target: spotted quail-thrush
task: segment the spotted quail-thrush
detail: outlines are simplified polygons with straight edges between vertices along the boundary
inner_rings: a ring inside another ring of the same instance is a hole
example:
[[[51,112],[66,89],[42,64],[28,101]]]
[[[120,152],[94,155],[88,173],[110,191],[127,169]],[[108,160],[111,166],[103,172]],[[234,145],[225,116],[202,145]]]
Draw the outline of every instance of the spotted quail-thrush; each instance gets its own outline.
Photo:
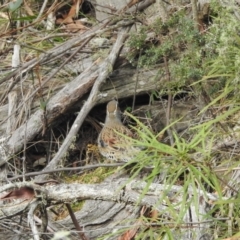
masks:
[[[133,146],[130,139],[124,136],[132,137],[133,135],[131,131],[126,127],[123,124],[121,120],[120,110],[118,106],[118,102],[115,100],[111,100],[107,105],[107,109],[106,118],[104,126],[99,135],[98,140],[98,147],[101,154],[105,157],[110,160],[121,162],[126,162],[134,158],[134,157],[139,150]]]

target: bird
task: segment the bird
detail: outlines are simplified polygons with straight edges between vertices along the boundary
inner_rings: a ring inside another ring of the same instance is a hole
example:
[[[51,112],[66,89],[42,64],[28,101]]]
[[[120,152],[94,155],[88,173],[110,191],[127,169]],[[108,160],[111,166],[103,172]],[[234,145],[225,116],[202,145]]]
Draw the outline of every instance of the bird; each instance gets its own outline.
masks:
[[[131,130],[124,126],[121,120],[121,113],[118,105],[118,101],[114,99],[107,104],[106,111],[106,117],[105,121],[104,126],[99,134],[97,142],[98,142],[98,148],[101,155],[112,161],[123,162],[127,162],[133,159],[136,155],[139,150],[132,145],[133,134]]]

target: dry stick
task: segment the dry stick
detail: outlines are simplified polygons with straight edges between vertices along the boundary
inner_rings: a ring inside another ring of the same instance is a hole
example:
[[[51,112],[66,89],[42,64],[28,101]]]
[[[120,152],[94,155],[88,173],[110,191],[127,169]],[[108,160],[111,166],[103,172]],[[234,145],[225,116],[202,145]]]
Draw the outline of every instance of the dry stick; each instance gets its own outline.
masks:
[[[168,86],[168,102],[166,116],[166,126],[169,126],[170,125],[171,111],[172,99],[172,95],[170,91],[170,86]],[[171,78],[170,75],[170,73],[168,65],[167,57],[165,55],[164,57],[164,63],[167,76],[167,78],[170,85]],[[173,136],[171,132],[171,129],[168,128],[167,131],[170,141],[172,147],[174,145]]]
[[[112,72],[114,64],[119,54],[127,35],[126,33],[129,31],[130,27],[126,27],[119,31],[117,39],[113,47],[111,52],[105,61],[101,65],[99,69],[99,75],[97,79],[94,84],[90,94],[87,100],[84,104],[82,108],[72,126],[69,133],[65,139],[62,145],[57,153],[50,163],[45,167],[44,171],[57,168],[57,166],[66,153],[68,149],[80,128],[85,118],[89,112],[94,106],[99,98],[98,94],[101,86],[104,82],[109,74]],[[41,181],[45,179],[48,175],[43,175],[36,177],[36,181]]]
[[[44,0],[44,1],[38,15],[35,21],[39,20],[41,17],[47,5],[48,1],[49,0]]]
[[[196,31],[199,31],[199,24],[198,13],[197,4],[197,0],[191,0],[192,10],[194,25]]]
[[[83,231],[83,227],[80,226],[78,221],[69,203],[67,203],[65,204],[68,210],[70,216],[75,227],[78,232],[80,239],[84,240],[88,240],[88,239],[84,233]]]
[[[49,228],[48,227],[48,213],[46,208],[45,203],[41,203],[43,204],[39,204],[40,209],[39,209],[41,213],[41,227],[39,233],[40,233],[40,237],[43,239],[45,238],[41,237],[45,234],[43,233],[46,233]],[[37,224],[39,222],[37,221],[36,220],[37,217],[36,214],[34,214],[34,220]]]
[[[83,170],[81,171],[88,170],[89,170],[101,167],[115,167],[122,166],[126,163],[114,163],[112,164],[103,164],[89,165],[78,167],[71,167],[61,168],[43,171],[40,171],[27,173],[24,175],[18,175],[7,179],[8,181],[12,181],[23,178],[24,177],[38,176],[38,175],[54,173],[57,172],[70,171]]]
[[[68,84],[50,99],[47,105],[46,112],[47,110],[48,123],[51,124],[58,116],[64,112],[71,106],[77,102],[84,94],[89,92],[98,76],[98,70],[94,70],[96,69],[96,64],[93,64],[90,68],[85,71]],[[15,154],[22,150],[24,144],[24,140],[27,139],[27,142],[31,141],[34,137],[42,131],[43,127],[42,120],[43,116],[43,112],[40,107],[26,122],[25,124],[22,124],[19,128],[15,130],[7,141],[8,151],[8,155],[4,158],[0,158],[0,166],[5,163],[10,159],[11,155]],[[28,127],[27,135],[25,138],[24,129],[27,123]],[[95,69],[91,69],[94,67]]]
[[[46,37],[43,37],[33,40],[27,43],[31,45],[32,44],[44,41],[52,38],[59,37],[74,37],[80,34],[77,33],[53,33],[55,34],[44,36]]]
[[[47,170],[43,172],[44,171],[39,171],[27,173],[24,175],[17,175],[13,177],[6,179],[10,182],[19,179],[23,178],[23,176],[28,177],[38,176],[38,175],[54,173],[58,172],[69,171],[75,171],[80,170],[80,173],[86,170],[89,170],[101,167],[113,167],[113,168],[125,165],[127,163],[122,163],[118,162],[120,163],[101,164],[88,165],[79,167],[67,167],[55,169]],[[171,157],[163,157],[165,158],[161,158],[161,160],[166,161],[171,161],[174,159]],[[147,166],[143,168],[147,170],[151,170],[154,168],[150,166],[149,167]],[[218,171],[226,171],[229,169],[221,169]],[[240,168],[234,168],[231,170],[240,170]],[[213,170],[215,172],[219,172],[217,171]]]
[[[18,95],[16,87],[13,91],[9,92],[7,96],[6,96],[8,99],[8,119],[7,124],[6,135],[10,135],[14,129],[14,128],[16,125],[17,120],[15,115],[17,106],[18,106]],[[17,44],[15,44],[13,48],[12,63],[12,69],[15,69],[20,66],[21,61],[20,60],[20,46]],[[1,179],[6,179],[7,174],[6,169],[6,165],[2,167],[1,172]],[[12,77],[9,82],[10,85],[14,80]],[[25,171],[24,162],[23,164],[23,171]]]
[[[153,206],[167,209],[165,203],[159,203],[159,198],[164,192],[169,196],[179,194],[174,201],[175,201],[175,205],[178,210],[181,206],[177,204],[182,202],[181,194],[188,194],[193,197],[196,191],[190,187],[186,192],[183,186],[162,184],[154,183],[150,184],[145,196],[140,197],[142,195],[142,191],[146,189],[147,183],[141,180],[133,180],[129,181],[129,178],[119,178],[112,181],[107,181],[97,184],[81,184],[77,183],[73,184],[72,183],[66,184],[65,183],[48,185],[47,183],[41,186],[32,182],[22,182],[5,184],[4,186],[0,187],[0,192],[9,191],[12,189],[28,188],[33,189],[39,193],[37,198],[44,198],[49,201],[48,204],[55,202],[66,202],[68,203],[74,200],[99,199],[111,201],[132,202],[142,205]],[[209,199],[215,202],[220,199],[224,200],[231,199],[226,197],[220,197],[216,194],[210,193],[204,190],[198,189],[197,192],[205,200]],[[5,206],[0,208],[0,209],[5,211],[0,211],[0,219],[5,218],[9,216],[5,210]],[[124,186],[127,186],[122,191],[118,191]],[[15,210],[19,212],[20,208]],[[139,196],[141,200],[139,202]]]
[[[33,237],[34,240],[38,240],[40,239],[37,227],[36,228],[36,224],[34,220],[34,212],[37,208],[39,204],[40,203],[36,200],[35,200],[31,203],[30,204],[30,208],[28,212],[28,222],[31,228]]]

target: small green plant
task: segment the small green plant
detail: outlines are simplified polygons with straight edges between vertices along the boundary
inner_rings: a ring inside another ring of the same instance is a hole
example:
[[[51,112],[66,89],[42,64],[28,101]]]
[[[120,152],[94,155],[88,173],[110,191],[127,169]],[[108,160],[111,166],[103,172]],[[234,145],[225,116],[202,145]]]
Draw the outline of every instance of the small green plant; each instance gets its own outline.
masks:
[[[225,180],[214,171],[215,155],[214,145],[221,137],[222,131],[217,124],[224,121],[231,116],[240,110],[239,107],[227,110],[224,114],[220,114],[216,119],[209,120],[192,128],[192,137],[187,140],[174,133],[174,145],[172,146],[159,142],[158,137],[178,121],[174,122],[157,134],[152,133],[147,127],[131,114],[125,113],[136,122],[134,129],[140,137],[132,142],[137,146],[141,146],[142,150],[133,161],[125,165],[131,165],[134,161],[135,165],[131,168],[131,179],[136,178],[145,167],[152,167],[152,170],[142,179],[147,183],[141,194],[139,202],[144,198],[153,182],[161,175],[163,175],[162,184],[165,184],[165,189],[159,197],[159,204],[164,203],[168,206],[158,213],[158,217],[152,226],[151,225],[151,219],[145,218],[141,219],[147,226],[151,226],[147,228],[142,227],[135,239],[142,239],[145,235],[152,239],[161,238],[168,235],[171,238],[175,234],[181,234],[181,227],[186,224],[184,219],[188,213],[190,207],[194,208],[194,214],[197,214],[199,221],[209,221],[212,225],[219,224],[217,216],[221,216],[222,219],[227,219],[229,208],[229,200],[224,199],[223,188],[223,184]],[[213,207],[204,213],[201,212],[200,199],[208,194],[213,192],[218,198]],[[181,187],[181,191],[176,194],[173,198],[180,198],[180,201],[173,202],[169,197],[169,192],[176,187]],[[218,235],[225,236],[227,235],[220,232],[226,227],[226,222],[222,220]],[[234,208],[238,208],[238,201],[234,201]],[[234,219],[238,219],[237,214],[235,214]],[[189,197],[189,188],[192,191]],[[171,222],[171,224],[165,224],[165,222]],[[234,233],[238,233],[236,227]],[[162,227],[155,228],[155,225]],[[198,192],[202,192],[201,197]]]

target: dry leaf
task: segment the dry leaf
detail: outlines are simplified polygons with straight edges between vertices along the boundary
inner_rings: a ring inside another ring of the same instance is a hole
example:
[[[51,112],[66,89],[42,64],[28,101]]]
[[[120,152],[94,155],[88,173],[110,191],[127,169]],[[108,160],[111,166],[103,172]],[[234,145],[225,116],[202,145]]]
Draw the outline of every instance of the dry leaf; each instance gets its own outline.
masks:
[[[140,226],[136,226],[138,227],[134,227],[126,232],[126,233],[119,237],[118,240],[129,240],[133,239],[133,236],[134,238]],[[138,224],[139,219],[137,222]]]
[[[28,200],[34,198],[35,195],[34,190],[28,187],[21,187],[23,188],[13,190],[13,191],[7,193],[0,197],[1,200],[18,199],[22,199],[26,200],[26,199]]]
[[[81,3],[82,5],[82,0],[73,0],[73,4],[68,14],[64,20],[63,19],[63,23],[71,23],[73,22],[73,18],[77,17],[79,11],[79,7]]]
[[[155,209],[153,209],[150,214],[151,222],[153,222],[157,220],[158,218],[159,212]]]
[[[26,0],[24,0],[24,9],[25,9],[27,14],[30,16],[34,16],[34,13],[33,12],[27,3]]]
[[[122,12],[126,11],[128,8],[132,8],[131,7],[139,2],[139,0],[130,0],[130,2],[120,11]]]
[[[73,4],[68,14],[66,15],[62,15],[62,18],[58,18],[56,21],[56,24],[63,24],[65,25],[65,29],[69,32],[73,32],[74,33],[79,32],[79,31],[88,29],[88,28],[84,26],[82,22],[79,20],[74,20],[74,19],[77,15],[79,11],[79,6],[82,4],[83,0],[73,0]]]
[[[138,230],[143,223],[142,224],[142,219],[138,219],[140,220],[137,220],[135,224],[133,225],[135,225],[132,229],[128,230],[128,231],[118,238],[118,240],[130,240],[134,238]],[[147,209],[144,205],[141,210],[140,215],[143,216]]]
[[[77,32],[81,30],[86,30],[87,28],[79,21],[74,22],[76,23],[71,23],[64,26],[66,26],[66,30],[70,32]]]

